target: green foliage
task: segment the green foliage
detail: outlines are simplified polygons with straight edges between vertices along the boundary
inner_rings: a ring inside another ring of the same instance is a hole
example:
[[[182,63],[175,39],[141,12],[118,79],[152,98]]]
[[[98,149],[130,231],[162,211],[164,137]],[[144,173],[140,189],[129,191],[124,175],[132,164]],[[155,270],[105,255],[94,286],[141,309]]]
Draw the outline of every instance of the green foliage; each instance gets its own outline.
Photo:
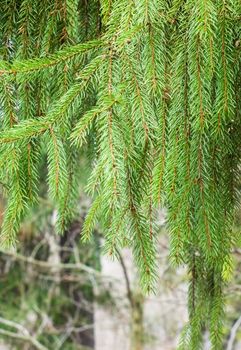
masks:
[[[78,186],[79,147],[86,143],[92,154],[92,170],[88,185],[89,192],[96,196],[84,226],[84,240],[89,239],[98,220],[101,224],[107,240],[105,250],[114,255],[116,248],[127,245],[133,248],[143,287],[147,290],[152,289],[155,278],[155,243],[157,232],[155,221],[156,209],[162,204],[168,207],[168,223],[171,239],[171,258],[173,262],[186,264],[190,271],[189,309],[191,318],[181,345],[182,349],[196,350],[202,346],[202,331],[205,326],[209,329],[213,349],[220,349],[223,302],[222,290],[225,280],[223,270],[228,271],[233,240],[232,227],[233,213],[238,197],[237,177],[239,172],[241,124],[240,112],[241,88],[240,22],[241,10],[240,2],[235,0],[215,0],[181,1],[145,0],[137,1],[121,0],[61,1],[3,0],[1,4],[0,33],[0,83],[1,119],[0,145],[1,181],[6,184],[8,201],[1,235],[2,241],[10,245],[14,243],[20,222],[28,207],[37,196],[39,160],[47,155],[49,191],[58,211],[57,229],[61,233],[74,215],[76,194]]]

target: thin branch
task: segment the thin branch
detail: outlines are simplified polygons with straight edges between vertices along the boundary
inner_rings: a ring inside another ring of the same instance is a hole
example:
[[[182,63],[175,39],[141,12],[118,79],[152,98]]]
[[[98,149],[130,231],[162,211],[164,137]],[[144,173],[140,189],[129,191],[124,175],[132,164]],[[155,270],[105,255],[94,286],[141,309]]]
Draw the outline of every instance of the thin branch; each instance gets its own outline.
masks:
[[[14,328],[22,333],[23,334],[17,333],[3,329],[0,328],[0,334],[6,336],[29,342],[30,343],[35,346],[36,349],[41,350],[48,350],[45,346],[40,343],[37,339],[30,335],[29,331],[24,327],[20,324],[17,323],[10,320],[7,320],[1,317],[0,318],[0,323],[6,326],[10,326],[10,327]]]
[[[133,296],[132,292],[129,278],[127,270],[125,264],[124,260],[120,252],[116,249],[120,262],[121,266],[122,267],[125,279],[127,292],[128,299],[132,308],[134,307],[134,303]]]
[[[73,270],[77,270],[84,271],[88,273],[99,277],[101,274],[100,272],[88,266],[81,263],[67,263],[53,264],[46,261],[38,260],[19,254],[15,252],[5,251],[0,249],[0,253],[4,255],[6,255],[16,260],[20,261],[37,266],[41,268],[48,269],[54,269]]]
[[[230,334],[230,335],[227,346],[227,350],[232,350],[235,348],[233,348],[236,336],[238,330],[241,325],[241,315],[236,321],[231,329]]]

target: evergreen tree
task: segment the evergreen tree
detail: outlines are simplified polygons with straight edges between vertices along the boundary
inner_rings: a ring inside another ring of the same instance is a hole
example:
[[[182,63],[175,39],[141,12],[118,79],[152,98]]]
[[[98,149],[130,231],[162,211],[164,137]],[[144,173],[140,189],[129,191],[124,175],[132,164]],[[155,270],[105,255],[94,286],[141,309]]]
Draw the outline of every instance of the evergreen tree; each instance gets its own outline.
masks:
[[[213,350],[221,349],[223,307],[223,288],[232,265],[231,252],[235,237],[232,233],[233,212],[238,200],[237,176],[239,171],[241,124],[240,112],[241,108],[241,24],[241,2],[237,0],[2,0],[0,6],[0,99],[1,103],[0,162],[0,179],[7,197],[7,205],[1,233],[1,244],[8,247],[15,244],[20,223],[29,207],[37,204],[40,167],[46,164],[49,193],[56,205],[58,212],[57,231],[62,233],[75,214],[81,154],[91,151],[92,172],[89,177],[88,188],[94,199],[86,219],[83,231],[84,240],[89,239],[97,221],[101,222],[106,240],[105,250],[115,256],[118,247],[127,245],[132,247],[143,287],[148,290],[152,289],[155,278],[155,243],[157,232],[155,222],[156,208],[164,204],[168,209],[168,223],[171,240],[171,260],[178,264],[186,264],[190,272],[189,305],[190,321],[183,334],[180,349],[197,350],[202,348],[202,332],[205,326],[209,331]]]

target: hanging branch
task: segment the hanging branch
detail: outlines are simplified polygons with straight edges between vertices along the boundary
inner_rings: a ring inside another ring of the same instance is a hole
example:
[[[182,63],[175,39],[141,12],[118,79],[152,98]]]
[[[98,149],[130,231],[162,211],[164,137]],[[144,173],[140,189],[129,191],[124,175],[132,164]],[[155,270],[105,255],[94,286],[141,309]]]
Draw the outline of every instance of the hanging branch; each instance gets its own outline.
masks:
[[[232,225],[234,209],[239,200],[238,176],[240,176],[240,110],[241,92],[240,17],[241,9],[238,1],[226,0],[175,0],[167,2],[163,0],[100,0],[41,1],[25,0],[18,6],[10,0],[0,15],[0,111],[2,123],[0,134],[0,180],[5,186],[8,200],[1,235],[1,244],[14,245],[21,222],[30,205],[38,201],[39,165],[46,167],[47,156],[49,193],[55,204],[58,214],[56,229],[62,233],[76,213],[76,204],[82,160],[91,157],[87,189],[94,199],[83,227],[83,240],[88,240],[98,222],[106,239],[105,252],[115,255],[122,246],[130,246],[133,250],[143,288],[148,291],[153,290],[156,274],[155,252],[157,229],[155,223],[155,210],[161,205],[167,206],[171,260],[177,264],[186,264],[190,272],[189,305],[190,321],[182,337],[181,349],[196,350],[202,346],[202,330],[205,326],[209,330],[212,349],[219,350],[222,342],[223,286],[231,269],[230,253],[233,245]]]

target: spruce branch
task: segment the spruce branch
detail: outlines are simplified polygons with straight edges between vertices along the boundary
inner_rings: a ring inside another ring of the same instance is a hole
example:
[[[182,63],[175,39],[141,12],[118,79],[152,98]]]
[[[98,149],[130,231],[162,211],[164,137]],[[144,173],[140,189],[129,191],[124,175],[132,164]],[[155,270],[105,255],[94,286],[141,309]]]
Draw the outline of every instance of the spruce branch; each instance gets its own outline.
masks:
[[[12,74],[14,75],[22,73],[29,73],[49,68],[71,59],[78,55],[86,54],[90,51],[98,48],[102,46],[104,42],[96,40],[94,40],[87,43],[78,44],[74,46],[70,46],[64,49],[63,49],[49,57],[38,58],[32,59],[15,61],[10,65],[8,65],[3,61],[0,62],[0,75],[7,74]]]
[[[28,206],[38,199],[39,167],[47,152],[49,193],[54,200],[58,214],[56,230],[63,233],[74,216],[80,179],[79,167],[83,159],[89,158],[87,191],[93,196],[94,201],[86,216],[83,231],[83,241],[89,239],[96,225],[100,225],[106,241],[104,251],[117,256],[118,249],[127,245],[132,248],[144,290],[152,290],[155,279],[155,254],[157,229],[155,223],[155,210],[161,205],[167,206],[168,216],[167,224],[170,237],[170,256],[174,263],[188,265],[190,282],[188,299],[189,321],[181,339],[180,349],[202,349],[202,331],[204,326],[208,329],[213,350],[222,348],[223,284],[231,269],[230,251],[234,243],[232,233],[233,212],[241,197],[238,179],[240,175],[240,112],[241,108],[240,55],[240,5],[238,1],[228,0],[167,1],[161,0],[114,0],[91,1],[82,6],[78,0],[68,0],[58,3],[49,1],[46,9],[42,2],[24,0],[18,6],[13,0],[3,3],[0,18],[0,116],[2,121],[0,133],[0,181],[6,185],[7,203],[1,235],[1,241],[7,245],[15,244],[20,224]]]

